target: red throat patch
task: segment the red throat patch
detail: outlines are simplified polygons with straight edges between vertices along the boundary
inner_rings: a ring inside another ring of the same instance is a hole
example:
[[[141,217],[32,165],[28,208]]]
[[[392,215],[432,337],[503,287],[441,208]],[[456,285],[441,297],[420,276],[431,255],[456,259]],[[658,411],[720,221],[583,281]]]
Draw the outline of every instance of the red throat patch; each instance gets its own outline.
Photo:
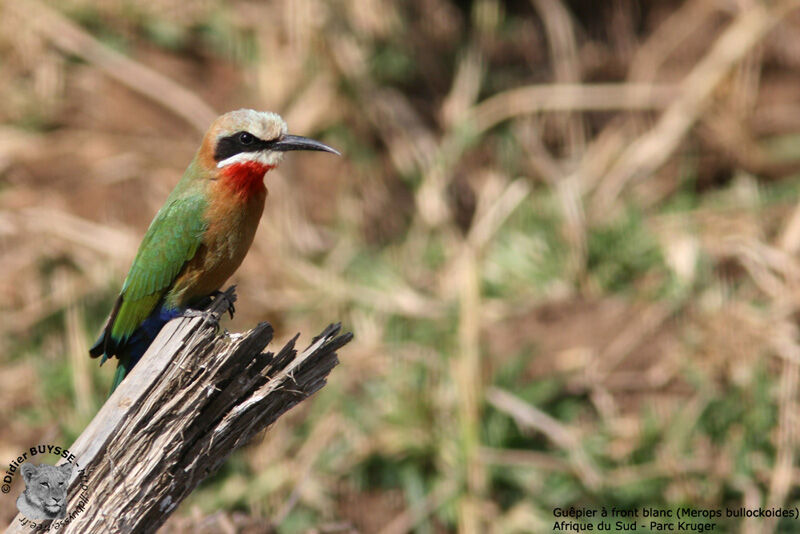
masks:
[[[246,198],[264,189],[263,177],[267,172],[275,167],[252,161],[245,161],[247,162],[235,163],[222,168],[221,173],[224,178],[224,184],[229,187],[232,191]]]

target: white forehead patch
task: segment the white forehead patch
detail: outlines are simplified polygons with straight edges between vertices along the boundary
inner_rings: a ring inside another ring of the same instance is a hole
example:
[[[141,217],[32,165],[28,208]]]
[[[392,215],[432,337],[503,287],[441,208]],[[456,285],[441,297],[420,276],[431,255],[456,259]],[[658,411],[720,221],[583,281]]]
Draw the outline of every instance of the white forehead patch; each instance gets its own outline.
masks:
[[[261,139],[266,140],[276,139],[286,134],[288,130],[286,123],[277,113],[265,111],[263,112],[250,109],[241,109],[227,113],[220,119],[220,130],[217,136],[222,137],[233,134],[238,131],[246,131]]]

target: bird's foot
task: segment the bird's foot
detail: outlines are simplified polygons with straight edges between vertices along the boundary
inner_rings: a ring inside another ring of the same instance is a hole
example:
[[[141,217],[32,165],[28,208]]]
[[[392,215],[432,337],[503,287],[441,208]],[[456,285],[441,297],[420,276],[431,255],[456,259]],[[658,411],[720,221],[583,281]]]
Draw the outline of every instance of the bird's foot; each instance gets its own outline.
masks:
[[[191,317],[204,316],[208,319],[213,319],[214,322],[218,322],[219,316],[227,312],[232,320],[234,316],[236,296],[234,291],[236,286],[232,286],[227,291],[215,291],[197,303],[195,307],[188,309],[184,312],[184,317]]]
[[[210,310],[188,308],[182,311],[181,316],[187,318],[192,318],[199,317],[203,318],[205,323],[216,325],[220,324],[219,323],[219,318],[218,314]]]
[[[227,311],[231,319],[233,319],[235,311],[235,303],[236,297],[233,291],[225,291],[225,292],[217,290],[207,297],[208,301],[203,308],[210,307],[223,313]]]

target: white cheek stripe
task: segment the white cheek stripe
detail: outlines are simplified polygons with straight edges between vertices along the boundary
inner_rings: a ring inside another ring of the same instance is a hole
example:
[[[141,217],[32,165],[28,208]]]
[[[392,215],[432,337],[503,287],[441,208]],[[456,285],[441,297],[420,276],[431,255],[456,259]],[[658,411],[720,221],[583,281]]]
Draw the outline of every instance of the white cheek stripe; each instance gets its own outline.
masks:
[[[283,154],[279,152],[263,151],[256,152],[241,152],[223,160],[217,164],[218,169],[232,164],[250,162],[256,162],[268,166],[276,166],[280,161]]]

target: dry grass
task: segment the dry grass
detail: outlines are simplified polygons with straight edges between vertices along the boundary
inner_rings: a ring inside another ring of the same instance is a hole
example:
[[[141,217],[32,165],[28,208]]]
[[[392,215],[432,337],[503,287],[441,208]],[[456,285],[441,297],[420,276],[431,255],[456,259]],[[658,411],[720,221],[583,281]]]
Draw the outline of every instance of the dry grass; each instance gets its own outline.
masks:
[[[295,133],[313,135],[342,150],[344,158],[296,154],[267,178],[271,198],[252,250],[235,278],[242,299],[230,330],[268,319],[283,339],[340,318],[356,335],[332,381],[314,402],[290,415],[205,484],[169,524],[170,531],[217,532],[351,532],[536,532],[550,528],[553,506],[796,506],[800,275],[799,151],[800,1],[510,2],[303,0],[272,2],[74,0],[59,2],[4,0],[0,7],[0,210],[0,461],[37,442],[69,442],[98,409],[111,376],[83,357],[135,252],[140,237],[192,155],[200,134],[212,113],[244,106],[281,112]],[[786,531],[787,524],[755,519],[721,526],[737,532]],[[11,502],[0,498],[0,517],[11,517]]]

